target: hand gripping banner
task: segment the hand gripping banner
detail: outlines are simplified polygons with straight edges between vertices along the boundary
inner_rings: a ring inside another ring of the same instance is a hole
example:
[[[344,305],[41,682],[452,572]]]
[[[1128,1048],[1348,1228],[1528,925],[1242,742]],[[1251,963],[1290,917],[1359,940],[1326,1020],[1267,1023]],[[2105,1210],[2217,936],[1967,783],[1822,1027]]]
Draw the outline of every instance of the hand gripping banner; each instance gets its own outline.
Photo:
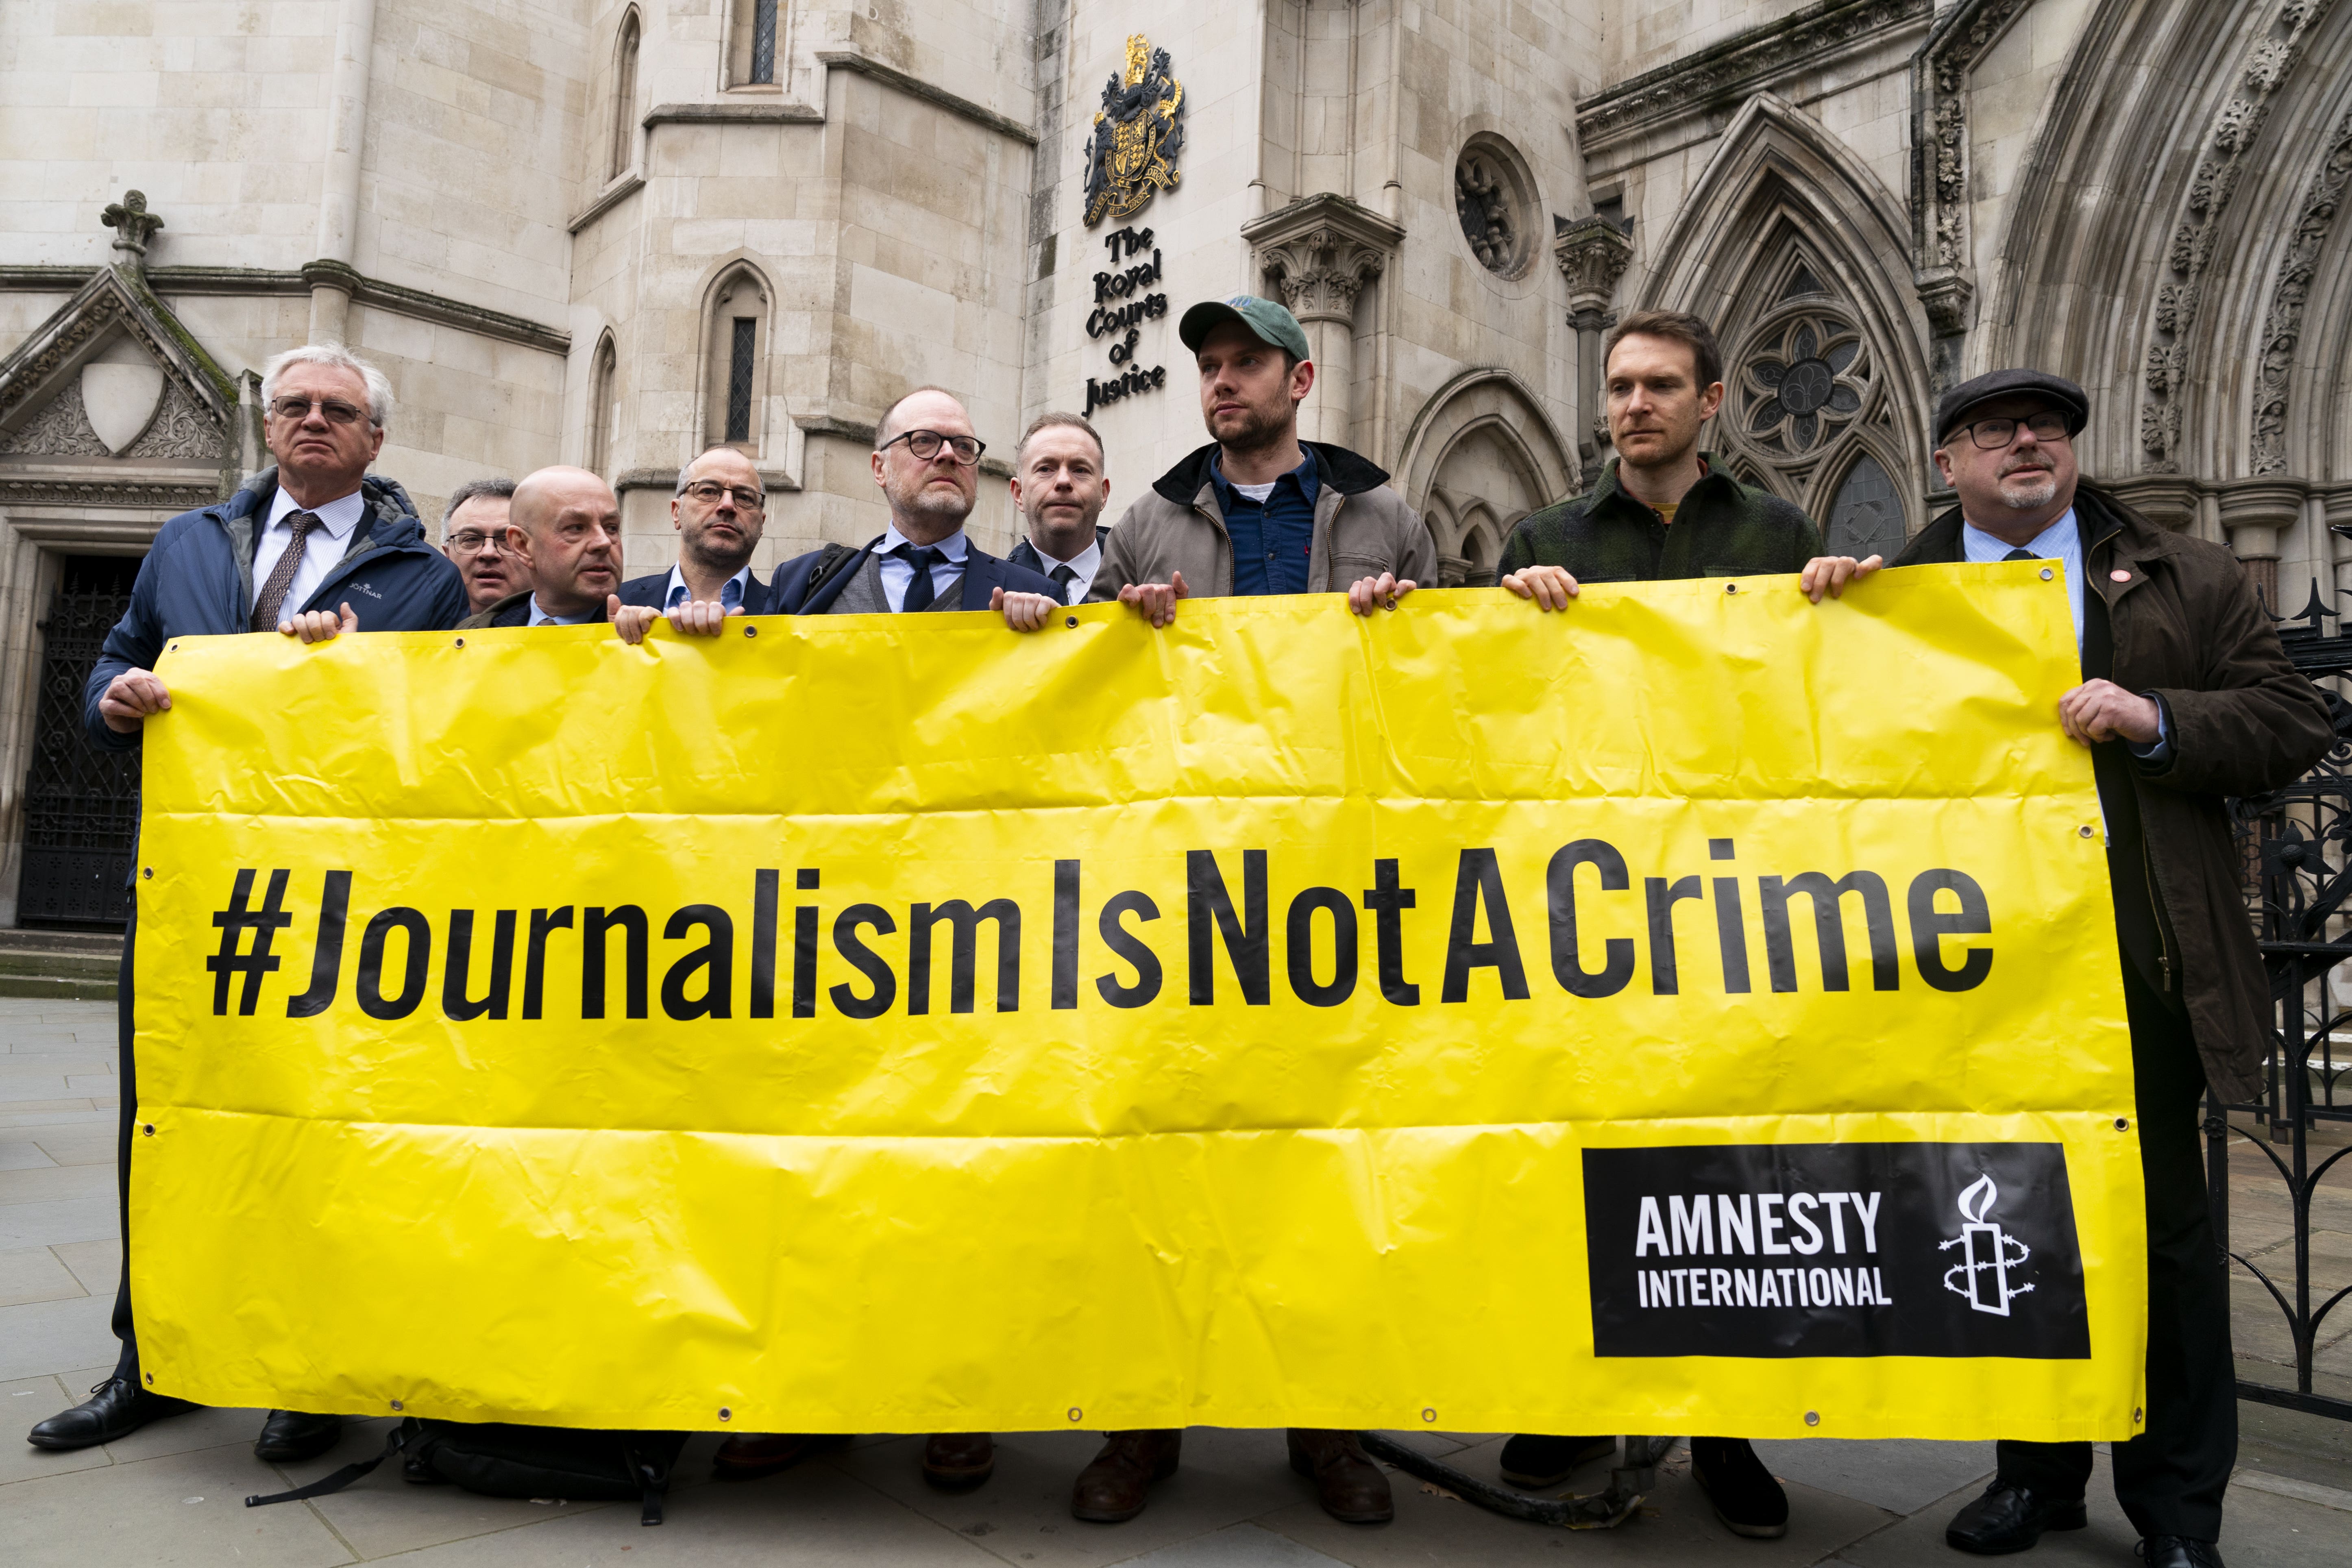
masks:
[[[605,627],[178,642],[160,665],[175,705],[148,727],[138,915],[132,1298],[154,1389],[214,1404],[674,1430],[903,1431],[1239,1426],[2119,1440],[2142,1405],[2144,1242],[2127,1038],[2093,773],[2053,717],[2076,668],[2063,586],[2008,567],[1892,572],[1818,607],[1785,578],[1595,587],[1559,616],[1484,592],[1427,592],[1366,621],[1329,597],[1188,603],[1165,632],[1116,605],[1078,608],[1025,637],[989,616],[737,619],[720,637],[621,644]]]

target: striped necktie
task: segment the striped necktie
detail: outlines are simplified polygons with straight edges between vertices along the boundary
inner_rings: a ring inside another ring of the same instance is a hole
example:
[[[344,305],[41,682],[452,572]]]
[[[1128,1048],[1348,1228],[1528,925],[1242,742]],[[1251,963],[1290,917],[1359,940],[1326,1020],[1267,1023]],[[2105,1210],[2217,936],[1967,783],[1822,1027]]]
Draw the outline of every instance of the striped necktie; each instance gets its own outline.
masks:
[[[307,535],[321,522],[313,512],[299,510],[287,517],[291,537],[257,595],[249,622],[249,629],[256,632],[276,630],[284,603],[303,560]]]

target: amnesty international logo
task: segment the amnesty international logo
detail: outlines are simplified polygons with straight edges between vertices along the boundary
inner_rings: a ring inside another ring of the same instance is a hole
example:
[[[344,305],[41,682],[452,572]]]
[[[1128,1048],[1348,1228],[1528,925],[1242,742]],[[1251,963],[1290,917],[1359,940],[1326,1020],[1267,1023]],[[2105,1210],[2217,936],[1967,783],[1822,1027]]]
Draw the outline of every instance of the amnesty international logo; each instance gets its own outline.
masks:
[[[1150,48],[1143,34],[1128,37],[1123,76],[1108,79],[1086,154],[1087,162],[1086,226],[1091,227],[1106,217],[1123,219],[1143,208],[1157,189],[1174,189],[1180,178],[1175,163],[1183,145],[1184,91],[1174,77],[1168,51]]]

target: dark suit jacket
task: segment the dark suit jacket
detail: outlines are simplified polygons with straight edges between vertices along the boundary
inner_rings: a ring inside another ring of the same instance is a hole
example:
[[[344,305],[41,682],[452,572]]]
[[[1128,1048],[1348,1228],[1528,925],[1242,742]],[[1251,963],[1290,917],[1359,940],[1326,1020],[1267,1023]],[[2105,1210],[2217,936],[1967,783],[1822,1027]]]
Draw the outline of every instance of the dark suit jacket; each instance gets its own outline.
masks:
[[[781,564],[772,579],[769,614],[824,614],[880,542],[879,536],[856,552],[834,544]],[[962,583],[962,605],[967,609],[987,610],[993,588],[1036,594],[1060,600],[1060,592],[1049,577],[992,555],[967,541],[968,554]],[[823,580],[811,586],[823,566]]]
[[[1042,575],[1049,575],[1051,568],[1029,539],[1024,536],[1014,544],[1005,559],[1012,564],[1026,568]],[[1097,524],[1097,545],[1108,540],[1110,531],[1108,526]]]
[[[625,581],[617,591],[624,605],[638,605],[664,609],[663,597],[668,584],[668,568],[660,572]],[[743,601],[743,612],[747,615],[765,615],[773,613],[772,586],[762,584],[754,573],[748,577]]]
[[[530,600],[533,590],[527,588],[509,595],[486,610],[467,617],[457,626],[459,630],[529,626],[530,622]],[[598,624],[607,621],[607,609],[600,605],[594,619]]]

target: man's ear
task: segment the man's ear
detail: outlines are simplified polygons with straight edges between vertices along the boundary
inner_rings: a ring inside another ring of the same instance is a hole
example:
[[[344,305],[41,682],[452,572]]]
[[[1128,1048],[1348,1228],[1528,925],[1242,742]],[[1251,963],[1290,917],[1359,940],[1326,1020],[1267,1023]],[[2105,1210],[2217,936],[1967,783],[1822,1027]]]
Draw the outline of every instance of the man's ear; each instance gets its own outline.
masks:
[[[509,552],[519,557],[528,564],[530,558],[529,533],[520,526],[509,523],[505,528],[506,545]]]
[[[1930,453],[1941,477],[1947,485],[1953,483],[1953,468],[1945,447],[1938,446]]]
[[[1303,402],[1311,391],[1316,376],[1316,367],[1311,360],[1302,360],[1293,368],[1290,391],[1293,403]]]
[[[1702,420],[1713,417],[1719,410],[1726,395],[1726,387],[1722,382],[1717,381],[1702,391],[1699,399],[1700,416]]]

